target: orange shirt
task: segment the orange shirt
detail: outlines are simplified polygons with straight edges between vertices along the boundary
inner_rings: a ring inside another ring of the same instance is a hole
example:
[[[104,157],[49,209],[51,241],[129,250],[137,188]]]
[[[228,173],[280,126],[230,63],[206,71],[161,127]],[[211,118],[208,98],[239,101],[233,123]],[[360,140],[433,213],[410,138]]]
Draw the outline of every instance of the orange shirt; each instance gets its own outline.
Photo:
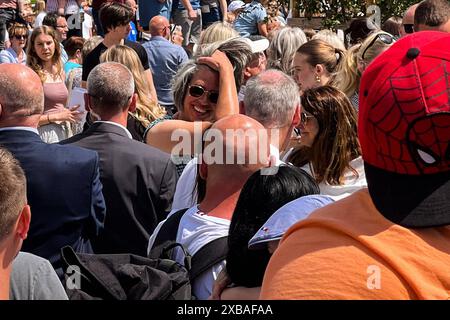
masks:
[[[316,211],[306,220],[300,222],[290,228],[283,238],[280,246],[275,252],[266,270],[261,292],[261,299],[450,299],[450,227],[419,229],[408,229],[395,224],[384,218],[374,206],[367,189],[363,189],[342,200]]]

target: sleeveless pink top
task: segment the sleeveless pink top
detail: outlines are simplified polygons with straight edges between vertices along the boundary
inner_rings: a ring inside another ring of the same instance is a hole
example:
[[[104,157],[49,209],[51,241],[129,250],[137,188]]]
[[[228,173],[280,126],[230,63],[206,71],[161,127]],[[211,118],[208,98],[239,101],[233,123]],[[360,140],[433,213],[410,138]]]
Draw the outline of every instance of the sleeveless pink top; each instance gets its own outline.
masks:
[[[63,81],[56,83],[43,83],[44,93],[44,114],[49,113],[56,112],[60,110],[65,107],[68,97],[68,91]]]

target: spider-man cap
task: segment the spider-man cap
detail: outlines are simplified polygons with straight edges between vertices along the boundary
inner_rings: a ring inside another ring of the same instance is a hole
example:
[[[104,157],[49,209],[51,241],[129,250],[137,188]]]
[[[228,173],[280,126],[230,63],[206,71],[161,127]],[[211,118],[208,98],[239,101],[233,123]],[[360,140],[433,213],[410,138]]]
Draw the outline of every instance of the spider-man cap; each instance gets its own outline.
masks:
[[[359,134],[370,195],[377,209],[387,218],[395,223],[411,228],[450,225],[450,34],[438,32],[424,31],[418,32],[401,39],[374,61],[363,74],[360,87],[359,122]]]

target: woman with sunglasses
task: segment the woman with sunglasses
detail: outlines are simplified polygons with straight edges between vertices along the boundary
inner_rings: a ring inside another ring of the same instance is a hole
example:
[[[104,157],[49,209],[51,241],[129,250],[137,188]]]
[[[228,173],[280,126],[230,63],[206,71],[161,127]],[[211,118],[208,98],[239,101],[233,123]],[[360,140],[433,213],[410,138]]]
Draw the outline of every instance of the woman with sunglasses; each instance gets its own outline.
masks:
[[[117,62],[123,64],[132,72],[135,85],[135,92],[137,95],[136,111],[128,114],[127,127],[134,139],[142,142],[144,133],[147,126],[155,120],[166,119],[166,110],[159,105],[152,97],[151,89],[146,77],[144,69],[137,53],[132,49],[123,45],[116,45],[107,49],[100,57],[100,63],[107,62]]]
[[[252,52],[247,42],[239,38],[235,38],[222,42],[214,43],[207,47],[202,49],[202,56],[189,61],[182,65],[175,76],[173,86],[174,103],[178,110],[175,119],[150,124],[145,134],[147,143],[170,154],[181,143],[177,138],[173,139],[172,134],[178,129],[177,133],[181,133],[184,139],[187,132],[191,141],[187,149],[177,150],[180,154],[190,156],[194,153],[194,133],[202,133],[213,122],[226,116],[239,113],[239,108],[237,94],[238,90],[242,84],[245,67],[251,59]]]
[[[379,55],[390,47],[395,42],[395,38],[390,34],[380,30],[379,32],[373,33],[360,44],[353,46],[347,51],[347,55],[337,74],[335,79],[336,87],[348,96],[353,106],[358,110],[359,104],[359,85],[362,74],[369,64]]]
[[[52,28],[47,26],[44,26],[33,29],[27,49],[27,65],[36,72],[42,81],[44,92],[44,113],[40,118],[38,130],[41,138],[44,142],[53,143],[66,139],[72,135],[70,123],[74,123],[80,121],[81,113],[77,110],[80,106],[65,107],[68,96],[68,91],[65,85],[65,76],[61,60],[61,51],[59,43],[56,37],[56,31]]]
[[[345,197],[367,185],[364,170],[360,146],[357,135],[357,114],[345,94],[330,86],[323,86],[317,88],[309,89],[304,92],[301,101],[302,107],[301,122],[299,126],[301,137],[298,141],[299,145],[289,156],[288,161],[310,173],[316,180],[322,194],[338,199]]]
[[[28,35],[28,30],[26,26],[18,23],[14,23],[8,30],[9,37],[11,45],[11,47],[0,52],[0,63],[17,63],[26,64],[26,54],[24,50],[26,46]]]

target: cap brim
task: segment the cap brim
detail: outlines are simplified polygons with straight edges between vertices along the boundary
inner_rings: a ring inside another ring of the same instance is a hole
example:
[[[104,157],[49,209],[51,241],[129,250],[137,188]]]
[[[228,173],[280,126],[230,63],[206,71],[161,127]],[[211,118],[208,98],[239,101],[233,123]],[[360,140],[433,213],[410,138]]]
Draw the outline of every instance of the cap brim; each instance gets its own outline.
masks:
[[[269,236],[261,237],[254,237],[250,240],[248,244],[248,248],[251,250],[257,250],[267,248],[267,243],[273,241],[279,240],[282,238],[283,234],[280,234],[276,236],[272,236],[268,237]]]
[[[249,45],[252,51],[252,53],[256,53],[263,52],[268,48],[270,44],[268,39],[264,39],[254,40],[254,41],[248,38],[243,38],[244,42],[245,40]]]
[[[450,173],[442,173],[422,175],[414,175],[398,174],[377,168],[369,164],[365,163],[365,171],[369,192],[375,206],[385,218],[395,223],[408,228],[418,228],[444,226],[450,224]]]

